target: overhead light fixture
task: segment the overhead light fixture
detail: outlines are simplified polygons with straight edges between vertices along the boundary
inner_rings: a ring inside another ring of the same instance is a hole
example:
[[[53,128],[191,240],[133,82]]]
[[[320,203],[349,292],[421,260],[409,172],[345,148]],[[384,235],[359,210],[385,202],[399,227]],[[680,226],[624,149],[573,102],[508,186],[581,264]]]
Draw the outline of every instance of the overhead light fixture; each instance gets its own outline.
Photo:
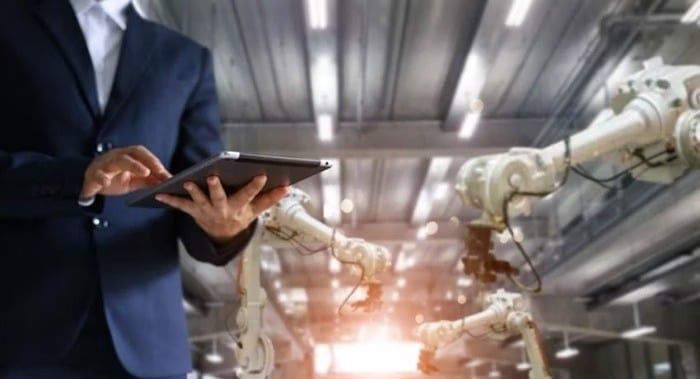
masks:
[[[216,340],[212,340],[212,349],[205,357],[207,361],[217,364],[223,362],[223,357],[218,353]]]
[[[281,281],[278,279],[277,278],[274,282],[274,285],[275,289],[281,289]]]
[[[328,19],[327,0],[307,0],[307,6],[309,14],[309,23],[311,28],[315,30],[323,29],[327,28],[328,24]]]
[[[513,0],[510,10],[507,16],[505,25],[508,27],[519,27],[523,22],[528,12],[532,2],[532,0]]]
[[[468,139],[472,137],[477,127],[480,120],[483,107],[483,102],[477,98],[476,100],[472,101],[470,108],[466,113],[458,132],[458,138],[463,139]]]
[[[445,296],[446,300],[452,300],[454,298],[454,294],[453,291],[449,290],[447,291]]]
[[[700,1],[695,1],[686,12],[681,19],[681,23],[687,24],[692,23],[698,22],[700,18]]]
[[[284,303],[288,301],[289,299],[287,295],[288,294],[282,293],[278,295],[278,300],[280,303]]]
[[[339,288],[339,280],[337,279],[333,279],[331,282],[331,287],[335,289]]]
[[[328,142],[333,140],[333,124],[331,115],[327,114],[321,114],[317,116],[318,139],[323,142]]]
[[[354,202],[350,199],[345,198],[341,202],[341,206],[340,204],[341,210],[342,212],[348,214],[354,211]]]
[[[563,333],[564,341],[564,347],[555,353],[555,356],[559,359],[568,359],[573,357],[579,354],[579,350],[570,346],[568,334],[565,330]]]
[[[525,347],[521,348],[521,361],[515,365],[517,371],[527,371],[531,369],[531,364],[527,361],[525,351]]]
[[[489,378],[500,378],[501,376],[500,370],[499,372],[496,362],[492,362],[492,368],[488,375]]]
[[[626,339],[633,339],[648,335],[656,332],[656,326],[649,326],[641,325],[640,320],[639,312],[637,303],[634,303],[633,305],[634,327],[623,332],[621,336]]]

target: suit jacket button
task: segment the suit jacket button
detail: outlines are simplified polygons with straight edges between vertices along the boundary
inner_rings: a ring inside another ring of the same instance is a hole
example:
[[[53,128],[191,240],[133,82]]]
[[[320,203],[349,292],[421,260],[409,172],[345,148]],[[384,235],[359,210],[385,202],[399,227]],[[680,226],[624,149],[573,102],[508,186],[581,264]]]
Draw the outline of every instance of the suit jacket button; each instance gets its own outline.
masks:
[[[94,228],[99,230],[102,229],[106,229],[109,225],[108,221],[104,219],[101,219],[96,217],[92,219],[92,223]]]
[[[105,142],[98,143],[98,145],[96,147],[96,153],[99,154],[103,154],[112,149],[113,148],[113,144],[109,141],[105,141]]]

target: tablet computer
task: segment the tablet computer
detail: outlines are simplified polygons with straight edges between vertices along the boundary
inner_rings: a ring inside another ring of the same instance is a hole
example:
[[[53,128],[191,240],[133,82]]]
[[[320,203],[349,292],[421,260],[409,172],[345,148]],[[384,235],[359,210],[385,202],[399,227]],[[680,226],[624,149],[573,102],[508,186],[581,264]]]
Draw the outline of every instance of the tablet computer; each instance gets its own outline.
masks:
[[[187,169],[167,180],[155,186],[135,192],[126,199],[129,206],[154,208],[168,206],[154,199],[157,194],[162,193],[185,197],[190,197],[183,187],[184,183],[188,181],[194,182],[207,193],[207,185],[206,181],[209,176],[218,176],[228,194],[232,194],[250,182],[255,176],[265,174],[268,179],[261,193],[277,187],[291,185],[311,176],[315,175],[331,167],[327,161],[242,153],[233,151],[227,151],[222,153]]]

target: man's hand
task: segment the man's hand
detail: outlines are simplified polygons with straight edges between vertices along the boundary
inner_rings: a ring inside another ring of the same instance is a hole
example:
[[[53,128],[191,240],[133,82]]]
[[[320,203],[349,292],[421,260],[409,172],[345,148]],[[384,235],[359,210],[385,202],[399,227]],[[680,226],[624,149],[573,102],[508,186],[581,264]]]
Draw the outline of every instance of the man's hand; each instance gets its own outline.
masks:
[[[138,189],[155,185],[171,177],[171,175],[156,156],[143,146],[133,146],[114,149],[94,159],[86,171],[80,198],[84,199],[93,197],[99,194],[104,195],[122,195]]]
[[[209,177],[207,181],[209,196],[204,193],[197,185],[191,182],[185,183],[184,187],[191,196],[191,200],[164,194],[157,194],[156,199],[193,217],[196,223],[207,233],[214,243],[223,244],[231,240],[245,229],[263,212],[272,206],[289,193],[289,187],[282,187],[260,194],[267,180],[266,176],[258,176],[240,190],[228,197],[218,177]]]

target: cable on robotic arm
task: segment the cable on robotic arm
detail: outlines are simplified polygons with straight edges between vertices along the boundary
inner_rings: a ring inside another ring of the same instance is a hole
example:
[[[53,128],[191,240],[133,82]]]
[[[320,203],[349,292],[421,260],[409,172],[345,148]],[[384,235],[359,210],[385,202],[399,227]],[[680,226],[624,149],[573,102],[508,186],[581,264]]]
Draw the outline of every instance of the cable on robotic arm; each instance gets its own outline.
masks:
[[[510,273],[507,275],[510,281],[518,288],[523,291],[534,293],[539,293],[542,288],[542,282],[541,277],[532,261],[530,256],[525,250],[521,243],[515,238],[515,234],[511,225],[508,210],[510,202],[517,196],[541,197],[545,197],[556,191],[565,185],[568,179],[571,166],[571,157],[570,138],[568,137],[564,140],[565,146],[565,170],[561,181],[555,185],[551,191],[543,192],[537,192],[519,191],[517,187],[505,198],[502,207],[502,212],[504,217],[503,222],[511,238],[522,257],[530,268],[532,273],[535,278],[535,282],[534,286],[526,286]]]
[[[333,228],[330,247],[331,255],[340,262],[344,264],[353,265],[359,267],[360,271],[360,278],[353,288],[348,294],[340,305],[337,311],[340,316],[343,316],[342,310],[346,306],[350,299],[357,291],[362,284],[363,279],[365,275],[364,267],[360,264],[356,262],[346,261],[340,258],[336,253],[334,246],[336,232],[336,228]]]

